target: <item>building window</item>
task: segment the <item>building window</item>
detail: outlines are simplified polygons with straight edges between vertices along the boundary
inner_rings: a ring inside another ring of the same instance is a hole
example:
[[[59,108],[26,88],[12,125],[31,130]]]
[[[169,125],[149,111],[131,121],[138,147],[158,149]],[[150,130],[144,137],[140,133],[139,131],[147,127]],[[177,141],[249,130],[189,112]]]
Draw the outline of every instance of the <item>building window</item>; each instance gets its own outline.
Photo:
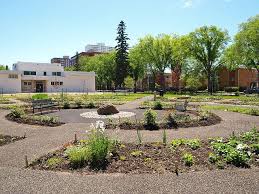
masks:
[[[61,76],[61,72],[52,72],[52,76]]]
[[[46,74],[48,73],[44,72],[44,76],[48,75]]]
[[[36,71],[24,71],[24,75],[36,75]]]
[[[63,85],[63,82],[60,82],[60,85]]]
[[[33,84],[30,82],[23,82],[23,85],[26,86],[31,86]]]
[[[18,75],[16,74],[9,74],[8,78],[9,77],[11,79],[18,79]]]
[[[63,82],[61,82],[55,81],[57,82],[51,82],[51,85],[54,86],[60,85],[61,87],[63,84]]]

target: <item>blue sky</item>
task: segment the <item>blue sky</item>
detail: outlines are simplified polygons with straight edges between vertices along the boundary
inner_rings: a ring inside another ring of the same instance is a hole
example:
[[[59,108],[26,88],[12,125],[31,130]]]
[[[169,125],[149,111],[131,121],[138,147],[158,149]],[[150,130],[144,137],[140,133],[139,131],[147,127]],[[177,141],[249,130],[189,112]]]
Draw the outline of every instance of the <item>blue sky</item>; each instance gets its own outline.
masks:
[[[122,20],[126,21],[131,46],[137,42],[137,40],[147,34],[156,35],[160,33],[172,33],[185,34],[203,25],[215,25],[228,30],[232,37],[238,30],[238,24],[245,21],[250,17],[259,14],[259,0],[130,0],[126,1],[118,0],[0,0],[0,64],[6,64],[10,65],[17,61],[26,61],[49,62],[51,58],[66,55],[72,56],[77,51],[83,51],[86,44],[90,43],[103,42],[112,46],[115,46],[116,30],[118,23]]]

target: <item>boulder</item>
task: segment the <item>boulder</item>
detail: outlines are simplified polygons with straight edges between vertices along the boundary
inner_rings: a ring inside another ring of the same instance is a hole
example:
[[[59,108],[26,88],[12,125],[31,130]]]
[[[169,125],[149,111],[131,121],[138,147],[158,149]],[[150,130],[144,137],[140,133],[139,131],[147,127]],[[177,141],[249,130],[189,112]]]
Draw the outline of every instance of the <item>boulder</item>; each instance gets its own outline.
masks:
[[[113,105],[108,104],[100,106],[97,110],[97,113],[100,115],[110,115],[114,114],[119,113],[119,112],[115,106]]]

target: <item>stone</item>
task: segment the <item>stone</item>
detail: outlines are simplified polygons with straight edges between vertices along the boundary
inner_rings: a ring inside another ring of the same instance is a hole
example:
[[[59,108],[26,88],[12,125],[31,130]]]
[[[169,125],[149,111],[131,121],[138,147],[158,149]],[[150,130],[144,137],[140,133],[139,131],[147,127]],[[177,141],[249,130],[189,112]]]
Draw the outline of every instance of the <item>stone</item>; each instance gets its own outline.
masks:
[[[97,110],[97,113],[100,115],[112,115],[118,113],[119,113],[119,112],[115,106],[110,104],[108,104],[100,106]]]

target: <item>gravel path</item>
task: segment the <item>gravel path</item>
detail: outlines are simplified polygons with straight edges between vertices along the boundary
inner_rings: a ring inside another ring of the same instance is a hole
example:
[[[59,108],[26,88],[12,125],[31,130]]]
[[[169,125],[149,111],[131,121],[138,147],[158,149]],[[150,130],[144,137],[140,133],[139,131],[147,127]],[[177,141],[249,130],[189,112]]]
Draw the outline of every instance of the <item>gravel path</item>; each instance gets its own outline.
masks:
[[[140,194],[149,193],[199,193],[231,193],[235,194],[248,193],[258,193],[259,187],[259,169],[250,169],[220,170],[216,171],[194,172],[181,174],[177,176],[174,174],[147,174],[135,175],[113,174],[106,175],[104,174],[83,176],[79,174],[75,173],[50,172],[42,171],[25,170],[14,168],[0,168],[0,190],[2,194],[13,193],[42,193],[46,194],[51,193],[107,193],[111,194],[120,193],[142,193]]]
[[[255,193],[258,189],[259,169],[215,171],[188,173],[182,174],[178,178],[174,175],[169,174],[159,175],[136,175],[132,176],[124,175],[109,175],[83,176],[78,174],[47,172],[42,171],[24,170],[24,156],[28,155],[29,162],[49,152],[58,148],[69,141],[73,140],[75,132],[79,138],[85,138],[85,130],[89,128],[89,123],[70,123],[57,127],[47,127],[19,124],[6,120],[5,115],[9,112],[6,110],[0,110],[0,133],[7,135],[16,135],[21,136],[25,133],[28,138],[6,145],[0,147],[0,193],[83,193],[81,192],[90,193],[173,193],[177,192],[186,193],[192,192],[199,193],[209,192],[216,193],[245,193],[243,192]],[[258,117],[231,112],[217,111],[213,111],[217,114],[224,120],[219,124],[212,126],[172,130],[167,130],[168,139],[179,138],[205,138],[219,136],[228,136],[234,131],[236,133],[249,130],[255,126],[259,127],[259,121]],[[122,130],[117,134],[112,130],[107,130],[107,133],[112,136],[117,135],[120,140],[126,142],[134,142],[137,140],[135,131]],[[162,141],[162,131],[141,131],[143,137],[143,141]],[[120,106],[120,110],[134,108],[138,106],[146,98],[124,105]]]

